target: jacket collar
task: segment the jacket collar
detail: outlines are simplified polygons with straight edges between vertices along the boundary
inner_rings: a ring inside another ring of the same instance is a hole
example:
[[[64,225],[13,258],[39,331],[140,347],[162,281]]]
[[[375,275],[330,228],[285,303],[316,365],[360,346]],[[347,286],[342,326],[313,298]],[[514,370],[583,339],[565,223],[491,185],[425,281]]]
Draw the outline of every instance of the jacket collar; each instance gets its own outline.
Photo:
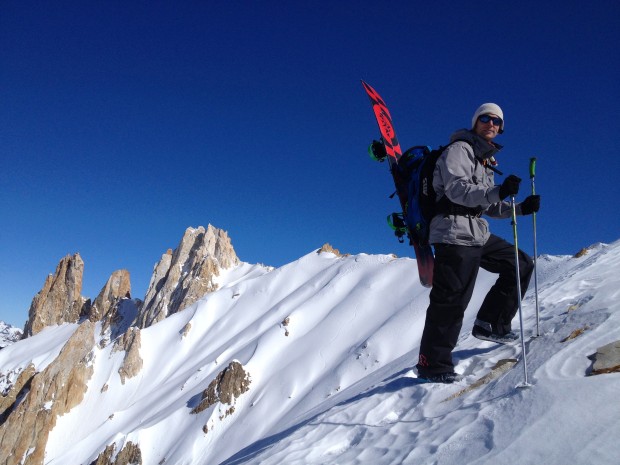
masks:
[[[504,147],[496,143],[490,142],[475,133],[471,130],[463,129],[455,132],[451,137],[451,143],[460,140],[467,142],[472,146],[474,152],[474,156],[482,160],[486,160],[490,159]]]

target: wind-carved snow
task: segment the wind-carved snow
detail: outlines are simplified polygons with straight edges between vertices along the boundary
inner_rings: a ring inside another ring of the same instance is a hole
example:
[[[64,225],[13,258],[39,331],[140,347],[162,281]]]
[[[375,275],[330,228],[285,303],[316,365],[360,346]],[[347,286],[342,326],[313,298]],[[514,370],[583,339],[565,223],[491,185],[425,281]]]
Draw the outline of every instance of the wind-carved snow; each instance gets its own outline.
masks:
[[[57,420],[46,449],[46,464],[89,463],[110,444],[117,443],[117,451],[128,442],[139,445],[144,463],[298,464],[497,463],[552,463],[615,463],[620,453],[620,405],[617,401],[620,373],[586,377],[592,363],[588,358],[600,346],[620,339],[620,242],[598,246],[581,258],[539,256],[540,337],[536,338],[533,283],[523,302],[529,382],[531,389],[516,389],[523,380],[521,345],[501,346],[471,338],[470,330],[475,314],[496,276],[481,271],[454,355],[456,370],[466,378],[455,385],[421,384],[414,371],[429,293],[419,285],[415,260],[384,255],[339,256],[313,252],[279,269],[243,264],[218,276],[220,288],[191,306],[141,331],[142,370],[123,384],[118,373],[125,353],[112,351],[113,344],[95,350],[91,363],[94,369],[84,401]],[[0,372],[7,373],[34,362],[40,372],[52,360],[77,326],[51,328],[0,351]],[[252,379],[247,390],[234,400],[234,409],[225,403],[191,415],[208,385],[235,359]],[[490,382],[461,395],[453,396],[505,359],[517,359],[521,362]]]

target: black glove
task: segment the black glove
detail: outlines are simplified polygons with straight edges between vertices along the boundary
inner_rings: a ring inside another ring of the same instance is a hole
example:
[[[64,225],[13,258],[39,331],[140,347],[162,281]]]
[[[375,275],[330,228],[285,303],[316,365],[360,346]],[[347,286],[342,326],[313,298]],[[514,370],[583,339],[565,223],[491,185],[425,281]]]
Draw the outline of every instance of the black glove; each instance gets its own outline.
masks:
[[[521,211],[522,215],[529,215],[535,212],[538,212],[540,207],[540,195],[529,195],[521,204]]]
[[[522,179],[514,175],[509,175],[503,182],[500,187],[499,194],[501,200],[504,200],[506,197],[516,195],[519,189],[519,185]]]

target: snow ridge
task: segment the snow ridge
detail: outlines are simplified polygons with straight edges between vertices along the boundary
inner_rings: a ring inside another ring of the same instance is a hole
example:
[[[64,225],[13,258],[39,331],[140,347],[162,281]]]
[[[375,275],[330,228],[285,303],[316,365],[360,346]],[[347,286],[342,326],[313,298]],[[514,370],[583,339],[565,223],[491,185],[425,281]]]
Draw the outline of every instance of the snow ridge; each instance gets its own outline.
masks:
[[[583,257],[540,257],[538,261],[541,337],[534,339],[535,318],[533,288],[522,301],[531,389],[516,389],[523,377],[521,362],[485,385],[452,399],[453,395],[491,370],[500,359],[522,359],[521,345],[501,346],[471,338],[470,331],[476,311],[495,276],[481,272],[455,353],[458,371],[466,378],[456,385],[421,384],[413,371],[429,293],[418,284],[415,260],[384,255],[338,256],[314,251],[278,270],[243,264],[220,277],[219,288],[186,309],[142,330],[140,352],[144,364],[138,374],[122,383],[118,371],[125,353],[113,351],[113,344],[93,349],[92,373],[83,402],[57,420],[46,449],[46,464],[89,463],[114,442],[118,451],[126,444],[139,445],[143,463],[231,464],[420,463],[510,463],[517,455],[520,463],[613,463],[620,454],[617,391],[620,373],[588,377],[592,362],[587,358],[599,347],[620,338],[620,242],[596,247]],[[0,351],[0,374],[16,373],[32,362],[39,372],[46,367],[75,330],[76,324],[46,329],[26,341],[18,342]],[[227,403],[218,402],[195,414],[190,413],[201,401],[204,392],[231,362],[238,363],[247,375],[247,390]],[[72,448],[64,447],[70,437]]]

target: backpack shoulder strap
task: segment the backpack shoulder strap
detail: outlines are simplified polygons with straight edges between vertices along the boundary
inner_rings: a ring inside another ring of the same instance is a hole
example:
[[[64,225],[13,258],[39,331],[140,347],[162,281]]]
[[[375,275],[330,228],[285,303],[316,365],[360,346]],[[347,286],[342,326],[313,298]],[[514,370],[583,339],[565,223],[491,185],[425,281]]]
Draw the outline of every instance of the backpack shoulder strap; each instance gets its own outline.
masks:
[[[475,154],[473,151],[473,146],[471,142],[465,139],[455,139],[445,146],[440,146],[441,153],[442,152],[451,145],[457,142],[464,142],[468,144],[472,149],[472,154],[475,160],[487,169],[488,169],[501,176],[504,173],[491,164],[485,163],[483,159]]]

